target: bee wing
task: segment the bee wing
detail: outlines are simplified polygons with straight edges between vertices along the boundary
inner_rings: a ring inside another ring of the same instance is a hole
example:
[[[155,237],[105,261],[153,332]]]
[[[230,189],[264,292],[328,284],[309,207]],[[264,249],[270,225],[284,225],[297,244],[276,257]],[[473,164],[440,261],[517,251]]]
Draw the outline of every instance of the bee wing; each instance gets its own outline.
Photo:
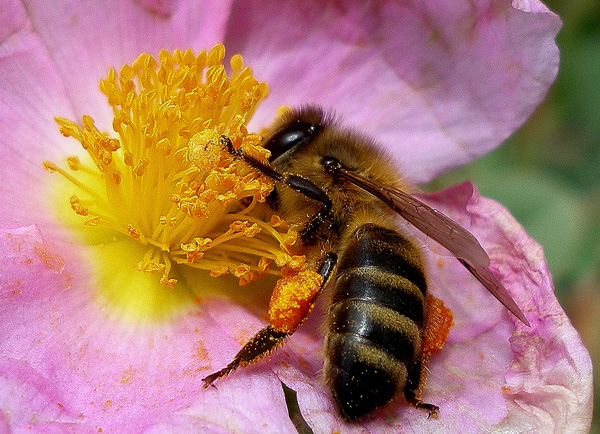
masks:
[[[345,169],[340,169],[340,174],[352,183],[376,196],[415,227],[450,251],[503,305],[525,324],[530,325],[523,313],[503,285],[488,267],[490,261],[487,253],[472,234],[456,222],[437,210],[430,207],[413,196],[401,190],[380,185],[352,171]]]

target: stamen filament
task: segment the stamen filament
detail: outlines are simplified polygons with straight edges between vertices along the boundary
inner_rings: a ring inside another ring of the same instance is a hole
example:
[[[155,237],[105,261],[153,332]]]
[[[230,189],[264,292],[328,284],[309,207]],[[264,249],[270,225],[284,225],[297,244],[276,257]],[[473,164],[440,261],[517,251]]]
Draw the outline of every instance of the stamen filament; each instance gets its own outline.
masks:
[[[77,187],[94,198],[100,206],[104,207],[108,207],[108,204],[103,196],[99,194],[94,190],[90,188],[71,175],[63,169],[57,166],[52,163],[44,162],[46,169],[52,172],[56,172],[63,176]]]

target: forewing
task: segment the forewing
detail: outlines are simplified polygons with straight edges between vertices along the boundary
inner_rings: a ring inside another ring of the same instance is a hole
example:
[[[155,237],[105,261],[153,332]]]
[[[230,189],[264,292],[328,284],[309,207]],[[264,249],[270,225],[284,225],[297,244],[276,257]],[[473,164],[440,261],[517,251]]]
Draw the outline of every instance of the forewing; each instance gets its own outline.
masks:
[[[355,185],[364,189],[379,198],[415,227],[450,251],[503,305],[525,324],[530,325],[522,312],[498,278],[492,273],[488,267],[490,261],[487,253],[472,234],[456,222],[437,210],[430,207],[413,196],[401,190],[380,185],[352,171],[345,169],[340,169],[340,174]]]

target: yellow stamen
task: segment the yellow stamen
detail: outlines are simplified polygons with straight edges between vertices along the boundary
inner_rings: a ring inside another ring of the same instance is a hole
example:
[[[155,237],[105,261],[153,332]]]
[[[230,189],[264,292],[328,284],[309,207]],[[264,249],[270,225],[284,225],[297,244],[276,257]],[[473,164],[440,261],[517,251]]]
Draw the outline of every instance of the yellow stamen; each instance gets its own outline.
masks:
[[[124,237],[146,248],[134,267],[139,271],[158,274],[162,284],[172,288],[178,280],[170,275],[180,267],[209,270],[212,277],[233,273],[242,285],[267,274],[279,274],[302,269],[306,258],[293,255],[298,233],[265,208],[258,214],[253,211],[266,200],[273,187],[272,181],[253,170],[241,160],[233,158],[224,147],[222,136],[226,135],[236,148],[242,147],[244,152],[264,161],[269,152],[260,146],[261,137],[247,132],[246,123],[268,91],[266,84],[257,81],[238,54],[230,58],[230,76],[223,65],[225,50],[221,44],[196,55],[191,51],[160,52],[158,59],[144,53],[130,65],[123,66],[118,72],[113,68],[99,84],[114,112],[113,128],[117,137],[99,131],[91,117],[83,116],[81,125],[63,118],[56,118],[61,134],[79,141],[89,157],[89,162],[74,156],[66,158],[67,169],[50,162],[43,162],[46,169],[60,174],[69,181],[73,191],[68,195],[69,207],[82,218],[83,227],[108,228],[113,241]],[[280,270],[272,269],[274,263]]]

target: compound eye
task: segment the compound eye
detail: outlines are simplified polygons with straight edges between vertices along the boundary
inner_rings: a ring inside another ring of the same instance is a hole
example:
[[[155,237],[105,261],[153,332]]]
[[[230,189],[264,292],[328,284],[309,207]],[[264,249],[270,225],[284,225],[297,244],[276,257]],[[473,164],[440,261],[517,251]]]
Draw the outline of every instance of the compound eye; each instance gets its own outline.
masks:
[[[303,122],[294,122],[283,127],[265,141],[264,147],[271,152],[270,161],[274,160],[289,150],[293,148],[299,149],[309,143],[313,139],[319,127],[316,125]]]

